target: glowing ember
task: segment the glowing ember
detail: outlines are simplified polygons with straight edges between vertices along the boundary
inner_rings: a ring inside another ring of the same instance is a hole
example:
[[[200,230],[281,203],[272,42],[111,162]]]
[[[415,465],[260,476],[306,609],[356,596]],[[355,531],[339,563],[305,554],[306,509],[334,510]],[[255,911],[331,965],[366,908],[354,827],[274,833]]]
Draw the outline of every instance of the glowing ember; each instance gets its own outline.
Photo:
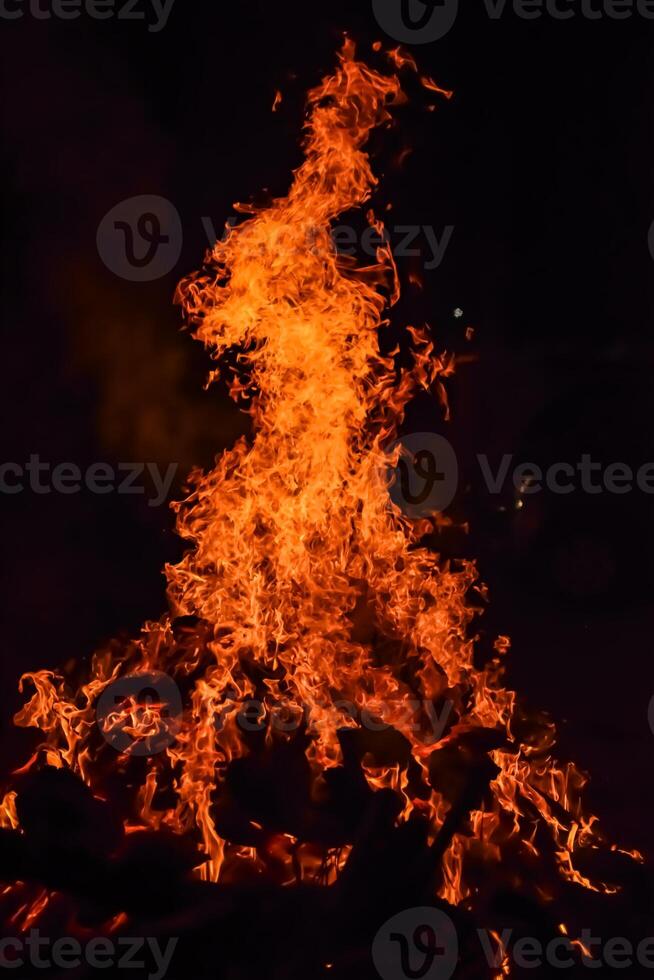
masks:
[[[336,72],[309,94],[304,159],[286,196],[261,209],[241,208],[249,217],[215,246],[205,273],[182,282],[178,296],[199,338],[225,369],[233,396],[251,411],[254,435],[224,454],[210,474],[194,473],[191,494],[178,508],[178,530],[191,547],[181,564],[167,569],[172,617],[147,624],[140,639],[125,649],[116,645],[94,657],[89,675],[82,683],[47,671],[27,676],[37,691],[16,719],[18,725],[39,727],[46,735],[45,747],[29,762],[71,767],[100,795],[109,770],[133,774],[131,753],[116,754],[99,737],[95,720],[98,697],[118,678],[139,671],[165,673],[183,692],[184,710],[164,751],[144,759],[131,822],[178,832],[199,831],[208,859],[201,874],[214,880],[276,862],[292,880],[334,881],[348,856],[347,841],[317,846],[308,832],[250,821],[251,841],[230,841],[218,831],[229,764],[253,752],[242,723],[244,707],[250,699],[267,725],[264,741],[269,750],[303,740],[311,801],[317,806],[331,792],[329,774],[342,764],[343,729],[358,729],[362,713],[399,731],[410,747],[406,758],[388,762],[369,752],[361,764],[367,787],[397,791],[399,819],[428,818],[431,842],[445,839],[439,894],[457,904],[475,891],[466,869],[470,861],[499,873],[505,847],[519,850],[528,869],[546,840],[564,878],[595,888],[575,868],[575,849],[597,842],[594,820],[582,816],[579,799],[584,779],[572,765],[558,766],[551,757],[553,726],[527,724],[501,677],[507,638],[498,638],[495,659],[482,670],[473,664],[474,638],[469,637],[476,572],[468,562],[452,569],[418,543],[432,522],[411,522],[389,501],[388,480],[398,457],[392,446],[407,403],[420,390],[433,391],[444,404],[441,379],[452,372],[452,359],[436,356],[426,331],[410,328],[415,364],[407,370],[380,354],[378,338],[386,307],[398,300],[399,286],[389,246],[379,247],[376,264],[363,268],[336,253],[329,230],[341,213],[365,205],[376,183],[365,148],[370,132],[389,121],[389,108],[403,99],[398,78],[376,73],[355,59],[354,46],[346,42]],[[169,730],[162,703],[124,698],[104,720],[104,734],[125,730],[137,744]],[[483,760],[487,779],[473,800],[457,800],[439,784],[440,765],[464,774]],[[463,830],[440,836],[459,805],[471,813]],[[437,744],[432,721],[450,703],[450,715]],[[5,799],[4,826],[17,826],[13,794]],[[272,720],[302,716],[302,728],[286,731]],[[392,52],[395,69],[416,68],[411,58]],[[434,81],[425,77],[424,87],[449,97]],[[368,222],[381,233],[381,223],[368,211]]]

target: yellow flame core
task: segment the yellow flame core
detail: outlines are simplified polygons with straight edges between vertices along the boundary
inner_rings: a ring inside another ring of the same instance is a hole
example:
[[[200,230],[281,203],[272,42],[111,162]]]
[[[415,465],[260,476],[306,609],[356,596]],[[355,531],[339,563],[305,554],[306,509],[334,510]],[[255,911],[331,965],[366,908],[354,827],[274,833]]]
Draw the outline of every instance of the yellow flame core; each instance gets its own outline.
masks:
[[[484,727],[505,733],[510,748],[491,753],[499,772],[491,784],[492,807],[473,813],[466,835],[456,834],[444,858],[441,896],[457,903],[471,892],[465,880],[466,853],[483,846],[487,862],[500,863],[500,841],[515,836],[533,854],[536,824],[547,827],[564,876],[592,887],[572,867],[572,850],[595,835],[578,810],[583,777],[571,766],[559,769],[549,755],[553,733],[547,728],[539,744],[522,744],[512,733],[516,696],[502,687],[500,657],[509,643],[502,637],[497,659],[485,670],[475,670],[468,628],[474,613],[465,599],[476,573],[468,562],[453,569],[417,543],[426,526],[409,522],[389,501],[387,476],[396,460],[389,448],[408,401],[419,389],[437,390],[452,364],[436,356],[426,333],[413,329],[414,365],[399,371],[393,358],[380,355],[378,336],[386,307],[400,295],[390,248],[380,247],[375,264],[362,268],[335,252],[331,224],[343,212],[364,206],[377,182],[364,147],[372,130],[389,121],[389,107],[403,98],[397,77],[378,74],[356,60],[353,45],[345,44],[336,72],[309,94],[304,163],[297,169],[288,195],[256,210],[214,247],[207,273],[182,282],[178,295],[198,337],[227,367],[233,397],[247,397],[255,434],[222,455],[212,473],[194,475],[192,494],[178,508],[178,530],[192,544],[181,564],[166,569],[173,615],[195,615],[206,623],[211,662],[205,664],[200,646],[174,642],[170,619],[149,625],[121,659],[111,649],[94,657],[91,680],[73,695],[62,678],[47,672],[29,676],[37,692],[15,721],[47,732],[48,762],[73,767],[93,786],[95,765],[89,749],[96,698],[116,676],[130,669],[160,670],[193,682],[181,729],[165,755],[175,774],[176,806],[153,810],[162,760],[154,758],[140,793],[140,818],[148,825],[200,830],[209,859],[201,873],[216,880],[226,858],[257,863],[256,849],[228,844],[217,832],[211,810],[230,759],[246,754],[236,718],[245,699],[258,696],[252,666],[263,676],[264,703],[305,712],[311,736],[307,754],[315,778],[342,760],[337,731],[356,722],[339,704],[349,701],[402,732],[427,785],[432,735],[405,706],[409,700],[426,703],[450,698],[458,718],[446,738],[451,745],[460,733]],[[418,799],[402,769],[364,766],[371,787],[394,787],[405,801],[403,820],[416,808],[430,816],[435,837],[449,808],[438,792]],[[346,858],[346,847],[321,860],[309,853],[298,863],[296,839],[281,833],[268,842],[268,853],[286,854],[291,871],[334,879]],[[370,211],[368,222],[382,228]]]

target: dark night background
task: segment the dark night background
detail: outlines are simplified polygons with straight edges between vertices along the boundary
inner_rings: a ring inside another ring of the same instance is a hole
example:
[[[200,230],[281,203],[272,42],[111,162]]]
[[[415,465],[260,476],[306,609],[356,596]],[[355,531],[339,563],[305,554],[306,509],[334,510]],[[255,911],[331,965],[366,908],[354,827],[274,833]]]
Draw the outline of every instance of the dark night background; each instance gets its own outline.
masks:
[[[493,498],[480,488],[473,455],[515,453],[516,461],[577,462],[585,452],[602,463],[654,461],[654,343],[651,337],[653,260],[647,245],[652,219],[654,24],[644,21],[522,21],[509,12],[495,23],[469,2],[447,38],[412,49],[422,67],[456,95],[431,114],[407,110],[391,140],[414,148],[401,170],[387,164],[381,138],[377,169],[387,172],[380,199],[394,201],[394,222],[456,228],[442,265],[423,275],[424,291],[406,285],[413,260],[400,263],[406,289],[395,321],[431,323],[437,343],[464,358],[449,389],[455,418],[446,431],[460,454],[463,488],[453,512],[470,520],[468,537],[452,532],[438,544],[447,553],[476,555],[493,597],[485,628],[512,636],[509,680],[528,701],[550,711],[561,726],[561,753],[593,772],[588,802],[614,840],[654,853],[652,768],[654,737],[647,721],[654,686],[651,655],[654,499],[641,493],[555,496],[545,491],[517,511],[514,497]],[[150,34],[144,22],[33,20],[1,22],[3,82],[4,320],[2,461],[25,463],[32,452],[51,464],[145,461],[180,465],[175,497],[192,462],[206,466],[248,423],[220,389],[201,390],[209,358],[181,327],[172,296],[178,279],[199,266],[207,244],[203,215],[220,230],[236,200],[248,200],[264,187],[281,194],[298,162],[304,92],[330,70],[344,29],[360,42],[363,57],[382,35],[368,2],[201,3],[177,0],[165,30]],[[29,491],[2,498],[2,579],[0,591],[3,771],[23,759],[29,738],[11,727],[20,673],[87,655],[110,637],[164,611],[163,563],[181,554],[169,507],[152,508],[139,496],[37,495]],[[175,203],[185,233],[180,260],[170,274],[152,282],[129,282],[108,271],[97,252],[96,233],[101,219],[118,201],[142,194],[160,194]],[[433,406],[419,405],[409,417],[408,428],[440,427]],[[285,95],[277,114],[269,111],[277,88]]]

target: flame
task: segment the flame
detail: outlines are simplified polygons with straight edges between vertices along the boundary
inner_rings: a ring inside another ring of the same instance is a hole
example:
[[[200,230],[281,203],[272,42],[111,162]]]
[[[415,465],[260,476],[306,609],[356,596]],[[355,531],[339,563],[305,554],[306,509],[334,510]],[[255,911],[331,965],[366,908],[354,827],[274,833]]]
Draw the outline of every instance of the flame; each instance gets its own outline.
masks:
[[[472,758],[464,737],[495,732],[489,794],[472,809],[468,830],[446,836],[439,895],[458,904],[472,893],[465,871],[468,855],[481,851],[490,867],[501,865],[503,841],[515,838],[530,857],[542,832],[549,836],[563,878],[597,888],[574,869],[574,849],[599,839],[593,822],[582,815],[580,798],[585,779],[573,765],[560,766],[553,760],[554,728],[544,723],[536,734],[522,737],[516,695],[502,685],[502,661],[509,639],[497,638],[494,659],[482,670],[474,666],[472,590],[484,593],[471,562],[448,565],[419,543],[434,521],[411,522],[389,501],[389,478],[399,453],[392,447],[408,401],[419,391],[430,391],[447,408],[443,382],[453,370],[453,359],[437,355],[426,328],[409,328],[414,362],[407,369],[379,350],[388,307],[399,299],[398,277],[389,244],[381,244],[374,262],[363,267],[336,252],[330,231],[339,214],[366,207],[377,184],[365,146],[372,130],[390,123],[390,110],[404,100],[398,76],[378,73],[356,59],[353,43],[347,41],[334,72],[309,94],[302,166],[296,171],[288,194],[262,207],[239,207],[247,217],[216,244],[202,273],[182,281],[177,294],[196,335],[219,364],[233,396],[251,414],[254,434],[223,454],[210,473],[194,473],[189,497],[177,506],[178,531],[190,546],[182,562],[166,569],[172,615],[145,626],[141,636],[125,648],[117,644],[95,655],[85,684],[49,671],[26,675],[35,692],[15,722],[40,728],[47,739],[35,759],[74,769],[97,791],[101,781],[95,713],[98,698],[117,678],[138,670],[167,672],[185,692],[184,712],[174,742],[151,760],[130,825],[199,831],[207,858],[199,873],[215,881],[237,865],[280,864],[287,884],[302,877],[327,884],[341,874],[350,846],[322,850],[286,832],[267,834],[255,820],[251,832],[264,835],[259,844],[244,846],[220,837],[214,813],[230,762],[249,753],[239,721],[245,702],[256,699],[267,722],[278,712],[301,718],[315,796],[327,772],[343,762],[339,730],[357,727],[362,711],[399,731],[410,744],[412,776],[405,763],[382,766],[364,759],[363,776],[372,789],[394,789],[403,803],[400,821],[418,813],[429,818],[433,843],[454,819],[456,804],[432,787],[429,765],[434,749],[450,749],[464,762]],[[160,705],[123,702],[105,722],[105,733],[128,719],[131,737],[146,739],[161,731]],[[435,744],[428,708],[448,702],[453,706],[451,723]],[[176,618],[196,616],[205,634],[175,629]],[[160,787],[173,788],[176,802],[158,810],[153,802]],[[414,60],[397,49],[391,56],[396,69],[415,68]],[[16,825],[12,796],[4,799],[4,825]],[[267,727],[268,746],[290,738]],[[368,209],[367,222],[382,234],[382,222]],[[451,96],[428,77],[421,79],[428,89]],[[115,767],[126,766],[126,757],[115,755]]]

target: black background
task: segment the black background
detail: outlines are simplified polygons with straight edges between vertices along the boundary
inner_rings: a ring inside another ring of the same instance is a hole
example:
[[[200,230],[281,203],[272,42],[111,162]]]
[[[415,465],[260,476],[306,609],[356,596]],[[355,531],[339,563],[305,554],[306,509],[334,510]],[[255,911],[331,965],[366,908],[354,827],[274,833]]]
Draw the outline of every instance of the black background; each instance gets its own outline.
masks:
[[[518,510],[511,489],[499,499],[481,488],[475,453],[515,454],[516,461],[577,463],[585,452],[601,463],[625,462],[635,467],[654,459],[653,418],[652,259],[647,239],[654,212],[652,188],[654,23],[642,20],[521,20],[511,12],[492,22],[480,3],[467,3],[447,37],[412,49],[422,67],[456,95],[433,112],[400,113],[401,143],[414,149],[400,170],[387,160],[379,140],[379,169],[387,173],[379,200],[394,202],[394,222],[456,228],[441,267],[423,275],[424,290],[408,286],[394,320],[431,323],[437,343],[463,358],[450,390],[455,421],[444,429],[433,405],[416,405],[407,428],[445,431],[458,450],[463,477],[453,515],[470,519],[469,536],[453,531],[437,544],[447,553],[477,555],[493,598],[485,629],[512,635],[509,680],[528,701],[550,711],[561,726],[561,753],[593,772],[589,805],[618,842],[653,850],[651,819],[654,734],[650,729],[654,499],[642,493],[556,496],[546,491]],[[175,496],[192,462],[206,467],[249,423],[218,388],[201,391],[209,359],[181,326],[172,298],[176,281],[199,265],[207,244],[202,216],[220,228],[238,200],[248,200],[264,187],[281,194],[298,162],[304,92],[330,70],[346,29],[366,56],[374,39],[390,43],[376,23],[369,3],[245,2],[229,4],[177,0],[166,28],[153,34],[144,22],[90,19],[1,21],[3,89],[4,322],[2,461],[24,463],[33,452],[50,464],[140,461],[180,464]],[[160,615],[165,607],[163,564],[181,554],[168,507],[151,508],[142,496],[35,494],[1,497],[3,570],[0,592],[3,770],[24,758],[26,736],[11,729],[20,673],[87,655],[109,637]],[[184,239],[181,260],[169,275],[150,283],[130,283],[108,271],[96,250],[96,228],[117,202],[140,194],[160,194],[172,201],[183,219]],[[277,114],[270,111],[276,89],[285,96]],[[404,279],[416,262],[399,262]]]

